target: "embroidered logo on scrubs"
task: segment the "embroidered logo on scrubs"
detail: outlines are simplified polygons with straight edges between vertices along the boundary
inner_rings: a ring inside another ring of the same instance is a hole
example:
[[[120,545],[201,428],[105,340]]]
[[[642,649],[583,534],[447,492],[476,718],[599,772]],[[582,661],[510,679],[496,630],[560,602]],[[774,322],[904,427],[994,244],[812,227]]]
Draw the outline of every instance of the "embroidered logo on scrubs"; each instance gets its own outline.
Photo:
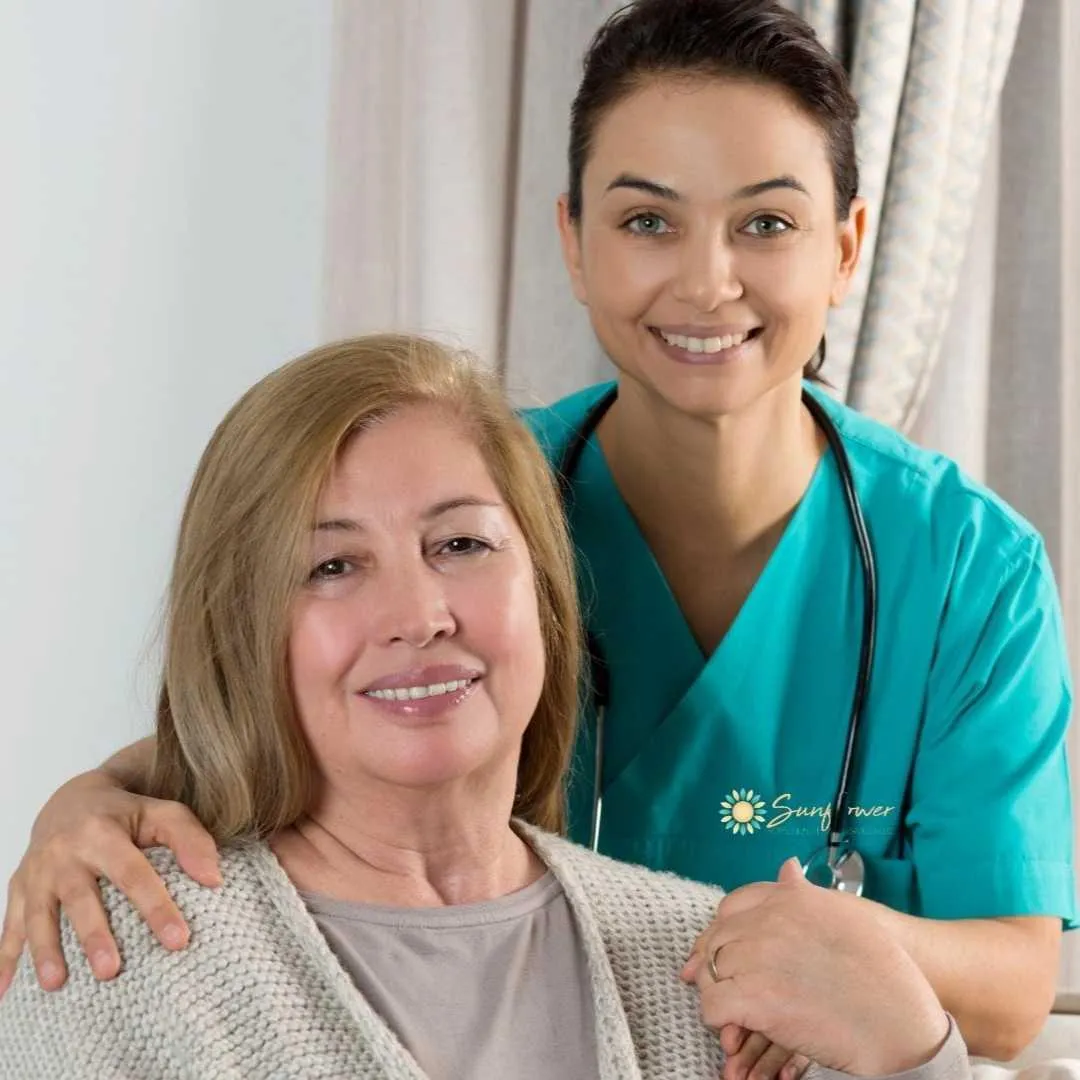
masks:
[[[721,823],[736,835],[751,835],[764,824],[765,818],[762,812],[765,808],[765,803],[761,797],[751,789],[734,789],[721,803]]]
[[[721,800],[719,812],[723,826],[735,835],[750,835],[763,830],[784,829],[785,834],[798,833],[804,834],[829,832],[832,808],[829,804],[811,805],[793,804],[791,792],[785,792],[766,802],[767,797],[751,789],[733,789]],[[892,833],[895,829],[895,821],[890,821],[898,808],[893,805],[876,804],[867,806],[851,805],[849,809],[849,828],[858,833]]]

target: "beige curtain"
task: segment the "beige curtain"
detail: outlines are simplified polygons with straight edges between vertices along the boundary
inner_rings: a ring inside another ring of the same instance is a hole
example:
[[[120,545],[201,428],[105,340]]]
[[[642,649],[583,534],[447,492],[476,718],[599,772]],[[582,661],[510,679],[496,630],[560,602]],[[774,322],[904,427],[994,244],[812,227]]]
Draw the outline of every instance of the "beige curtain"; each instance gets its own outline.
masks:
[[[507,348],[503,359],[508,390],[518,402],[550,401],[609,375],[611,370],[593,336],[583,309],[576,303],[567,284],[555,228],[555,200],[567,185],[566,151],[570,105],[581,74],[581,58],[589,39],[604,19],[620,6],[618,0],[533,0],[525,5],[525,28],[520,59],[522,75],[521,122],[512,230],[511,285],[507,310]]]
[[[509,212],[517,96],[515,33],[521,32],[520,3],[500,0],[335,0],[330,123],[330,167],[324,326],[327,337],[387,329],[421,330],[464,343],[491,359],[500,354],[506,297]]]
[[[830,320],[827,375],[853,406],[891,425],[907,429],[913,422],[938,358],[972,220],[1000,92],[1016,32],[1023,0],[789,0],[848,67],[862,114],[858,134],[862,192],[873,208],[866,252],[850,299]]]
[[[1059,568],[1074,682],[1080,685],[1080,11],[1071,0],[1061,0],[1061,118],[1063,197],[1063,247],[1061,264],[1062,326],[1061,446],[1062,510]],[[1071,744],[1072,775],[1074,779],[1074,844],[1080,858],[1080,728],[1074,714]],[[1063,984],[1080,995],[1080,931],[1074,932],[1063,956]]]

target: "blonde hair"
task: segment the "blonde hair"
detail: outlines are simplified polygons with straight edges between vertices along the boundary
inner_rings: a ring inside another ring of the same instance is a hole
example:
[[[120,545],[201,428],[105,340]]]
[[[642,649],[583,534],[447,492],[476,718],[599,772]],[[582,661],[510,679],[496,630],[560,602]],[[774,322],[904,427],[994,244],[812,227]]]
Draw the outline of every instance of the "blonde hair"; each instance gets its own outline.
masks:
[[[277,369],[244,394],[219,425],[200,460],[182,517],[166,612],[164,667],[157,720],[157,746],[149,794],[186,803],[219,841],[245,835],[267,835],[292,823],[307,809],[312,789],[313,765],[293,709],[287,666],[287,636],[292,603],[303,579],[318,499],[346,440],[376,421],[413,404],[437,404],[458,416],[473,437],[502,496],[524,534],[534,568],[546,665],[540,700],[522,741],[515,814],[552,832],[565,829],[564,780],[575,734],[581,649],[571,549],[555,484],[538,446],[510,408],[497,381],[470,356],[425,339],[402,335],[374,335],[321,347]]]

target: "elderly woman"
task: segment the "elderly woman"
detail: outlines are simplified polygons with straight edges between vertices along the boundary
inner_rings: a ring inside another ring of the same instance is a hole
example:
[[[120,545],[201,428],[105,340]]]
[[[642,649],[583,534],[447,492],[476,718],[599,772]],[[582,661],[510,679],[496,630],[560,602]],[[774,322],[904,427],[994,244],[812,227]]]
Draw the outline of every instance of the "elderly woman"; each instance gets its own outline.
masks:
[[[185,803],[223,847],[221,886],[195,885],[164,848],[150,854],[192,931],[189,949],[163,949],[115,883],[103,891],[125,968],[114,981],[98,982],[67,923],[62,934],[71,983],[56,995],[41,991],[27,955],[0,1007],[0,1077],[108,1078],[327,1077],[703,1078],[716,1076],[723,1058],[711,1028],[738,1022],[829,1067],[861,1075],[965,1073],[964,1043],[917,968],[853,897],[841,923],[790,863],[777,884],[752,886],[725,898],[707,939],[694,943],[721,896],[711,888],[610,860],[564,841],[564,774],[573,743],[580,655],[571,555],[552,481],[540,452],[482,368],[427,341],[377,336],[319,349],[261,380],[227,415],[205,451],[187,500],[171,583],[151,795]]]

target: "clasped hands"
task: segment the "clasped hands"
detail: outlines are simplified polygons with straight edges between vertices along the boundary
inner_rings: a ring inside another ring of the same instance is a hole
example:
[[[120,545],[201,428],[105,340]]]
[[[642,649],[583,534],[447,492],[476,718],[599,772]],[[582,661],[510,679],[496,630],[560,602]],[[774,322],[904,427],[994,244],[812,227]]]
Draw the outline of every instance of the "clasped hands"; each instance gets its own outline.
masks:
[[[807,881],[797,860],[789,859],[781,868],[776,883],[755,883],[731,892],[719,903],[713,923],[699,936],[680,977],[698,986],[704,1023],[717,1032],[727,1057],[723,1080],[796,1080],[811,1062],[863,1077],[885,1076],[929,1062],[949,1034],[949,1020],[924,975],[875,914],[873,905],[852,895],[821,888]]]

